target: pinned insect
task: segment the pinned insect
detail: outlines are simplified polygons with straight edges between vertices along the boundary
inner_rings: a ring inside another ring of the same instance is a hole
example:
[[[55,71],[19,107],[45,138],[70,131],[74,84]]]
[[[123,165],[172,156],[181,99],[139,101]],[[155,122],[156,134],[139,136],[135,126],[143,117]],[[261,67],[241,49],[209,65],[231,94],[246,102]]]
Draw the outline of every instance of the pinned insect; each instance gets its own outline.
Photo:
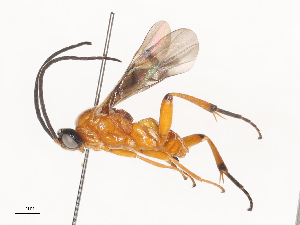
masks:
[[[167,93],[162,101],[159,122],[152,118],[144,119],[138,122],[134,122],[130,114],[124,110],[113,108],[119,103],[128,98],[153,86],[168,77],[188,71],[193,65],[198,54],[199,46],[197,38],[194,32],[188,29],[181,29],[171,32],[167,22],[160,21],[151,28],[140,48],[135,55],[131,63],[116,86],[103,103],[82,113],[77,120],[76,129],[60,129],[56,135],[47,115],[43,98],[43,76],[47,68],[55,62],[68,59],[77,60],[116,59],[105,57],[55,57],[61,53],[88,43],[86,42],[65,48],[55,53],[46,60],[38,74],[35,86],[35,104],[38,119],[45,130],[54,141],[67,150],[78,150],[82,152],[86,148],[98,151],[103,150],[121,156],[137,158],[158,167],[176,170],[186,179],[190,178],[194,186],[196,186],[195,180],[211,184],[225,191],[223,187],[211,181],[204,179],[190,171],[180,163],[178,158],[182,158],[189,152],[189,148],[203,141],[207,141],[213,153],[218,168],[220,172],[220,179],[224,180],[224,174],[239,188],[243,191],[248,198],[250,203],[249,212],[253,207],[253,201],[249,194],[244,188],[229,172],[223,160],[213,142],[206,136],[202,134],[195,134],[181,138],[178,134],[171,130],[173,107],[173,97],[178,97],[197,105],[211,113],[216,117],[222,114],[243,120],[253,126],[258,131],[259,139],[263,137],[254,123],[240,115],[223,110],[212,104],[197,98],[181,93]],[[166,164],[155,161],[149,158],[163,160]],[[40,107],[44,118],[44,122],[40,111]]]

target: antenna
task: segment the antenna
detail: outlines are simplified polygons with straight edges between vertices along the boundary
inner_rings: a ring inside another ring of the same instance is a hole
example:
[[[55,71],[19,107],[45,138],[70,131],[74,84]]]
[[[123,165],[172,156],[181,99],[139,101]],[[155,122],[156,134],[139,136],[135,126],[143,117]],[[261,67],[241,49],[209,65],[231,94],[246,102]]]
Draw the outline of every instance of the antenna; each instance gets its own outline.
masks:
[[[77,219],[80,203],[83,186],[88,159],[89,153],[89,149],[85,148],[85,155],[82,170],[79,186],[78,191],[75,207],[72,225],[76,225]],[[100,70],[99,78],[97,88],[94,106],[98,105],[100,96],[104,73],[105,69],[106,61],[105,58],[102,62]],[[114,13],[112,12],[111,11],[108,27],[103,56],[107,56],[111,33],[114,17]]]

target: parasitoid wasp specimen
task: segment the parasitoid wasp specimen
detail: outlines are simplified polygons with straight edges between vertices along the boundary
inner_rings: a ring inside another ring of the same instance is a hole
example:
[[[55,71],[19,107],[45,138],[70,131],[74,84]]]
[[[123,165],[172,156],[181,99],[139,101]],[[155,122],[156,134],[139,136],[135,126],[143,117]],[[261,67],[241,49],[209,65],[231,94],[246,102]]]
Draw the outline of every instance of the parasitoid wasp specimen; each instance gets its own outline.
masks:
[[[251,196],[244,188],[229,172],[219,152],[211,140],[203,134],[194,134],[181,138],[178,134],[171,130],[173,107],[173,97],[179,97],[197,105],[216,116],[222,114],[243,120],[253,126],[259,134],[258,139],[262,138],[260,131],[254,123],[242,116],[219,108],[215,105],[189,95],[178,93],[169,93],[162,99],[159,122],[152,118],[147,118],[135,123],[130,114],[124,110],[113,108],[119,103],[132,96],[149,88],[167,78],[188,71],[193,65],[198,54],[199,46],[196,34],[188,29],[179,29],[172,32],[167,22],[161,21],[153,25],[140,48],[136,53],[126,71],[113,90],[101,105],[85,111],[77,118],[76,129],[60,129],[55,133],[46,112],[43,96],[43,77],[46,69],[54,63],[64,60],[93,60],[106,59],[118,61],[117,59],[106,57],[83,57],[69,56],[55,57],[60,54],[74,48],[91,43],[85,42],[70,46],[56,52],[47,59],[40,69],[36,79],[34,95],[37,116],[44,129],[55,142],[65,149],[70,150],[78,150],[82,152],[86,148],[98,151],[103,150],[121,156],[137,158],[158,167],[172,169],[178,171],[185,179],[190,178],[194,186],[196,186],[195,180],[211,184],[225,191],[223,187],[211,181],[204,179],[190,171],[180,163],[178,158],[182,158],[189,152],[189,148],[203,141],[207,141],[213,153],[218,168],[220,172],[220,179],[224,180],[224,174],[239,188],[243,191],[248,198],[250,203],[249,212],[253,207],[253,202]],[[154,161],[148,158],[160,159],[169,165]]]

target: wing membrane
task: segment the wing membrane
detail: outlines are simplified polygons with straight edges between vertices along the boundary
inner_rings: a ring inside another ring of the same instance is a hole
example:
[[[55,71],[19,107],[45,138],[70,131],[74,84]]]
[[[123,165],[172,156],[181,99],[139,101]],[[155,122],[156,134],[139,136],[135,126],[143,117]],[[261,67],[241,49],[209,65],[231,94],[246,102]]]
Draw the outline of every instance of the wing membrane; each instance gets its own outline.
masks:
[[[160,82],[166,78],[175,75],[188,71],[193,65],[198,54],[199,46],[197,38],[194,32],[188,29],[181,29],[171,32],[169,26],[165,21],[160,21],[153,26],[148,33],[142,45],[135,55],[131,63],[116,86],[99,108],[100,109],[105,106],[112,107],[133,95],[143,91]]]
[[[130,65],[138,59],[141,60],[141,56],[145,55],[144,52],[148,49],[155,45],[157,43],[164,37],[168,34],[172,32],[168,23],[164,21],[159,21],[153,25],[147,34],[141,46],[134,56]]]

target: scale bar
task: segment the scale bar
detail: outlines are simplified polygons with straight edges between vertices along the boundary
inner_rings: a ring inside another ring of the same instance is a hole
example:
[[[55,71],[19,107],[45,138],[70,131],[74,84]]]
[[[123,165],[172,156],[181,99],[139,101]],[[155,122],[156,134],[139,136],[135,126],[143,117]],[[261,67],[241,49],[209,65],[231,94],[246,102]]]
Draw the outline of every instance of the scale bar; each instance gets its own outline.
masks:
[[[41,214],[39,213],[14,213],[17,214]]]

